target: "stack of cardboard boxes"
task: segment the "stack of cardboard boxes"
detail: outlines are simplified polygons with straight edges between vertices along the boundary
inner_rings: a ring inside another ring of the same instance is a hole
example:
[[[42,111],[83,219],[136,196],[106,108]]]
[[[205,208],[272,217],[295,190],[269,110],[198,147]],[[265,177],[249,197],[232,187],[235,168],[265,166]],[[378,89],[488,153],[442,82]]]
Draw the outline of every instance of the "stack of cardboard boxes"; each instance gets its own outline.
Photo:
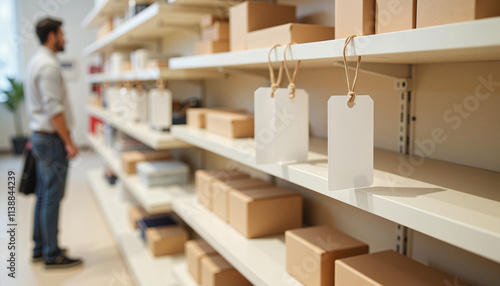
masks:
[[[184,245],[189,236],[187,230],[178,224],[171,214],[166,213],[160,214],[150,214],[140,206],[131,206],[129,209],[129,217],[132,229],[140,228],[142,237],[151,253],[155,257],[159,256],[177,254],[184,252]]]
[[[227,222],[235,229],[248,238],[254,238],[283,233],[287,230],[302,227],[302,196],[294,191],[274,185],[259,179],[252,179],[246,174],[232,170],[197,170],[195,174],[196,193],[200,203],[213,212],[223,220]]]
[[[201,239],[188,241],[186,242],[185,246],[187,261],[188,271],[193,278],[199,285],[206,286],[231,286],[236,285],[240,286],[253,285],[228,262],[211,247],[208,243]]]
[[[229,23],[227,18],[217,16],[209,14],[201,18],[200,22],[200,26],[202,33],[202,40],[195,43],[195,54],[198,55],[209,54],[229,51]]]

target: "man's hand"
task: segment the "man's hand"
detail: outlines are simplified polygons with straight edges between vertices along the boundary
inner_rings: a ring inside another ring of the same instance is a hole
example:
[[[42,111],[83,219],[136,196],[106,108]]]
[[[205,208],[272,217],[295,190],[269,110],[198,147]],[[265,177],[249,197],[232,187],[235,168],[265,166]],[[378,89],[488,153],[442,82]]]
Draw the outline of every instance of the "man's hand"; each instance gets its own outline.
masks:
[[[78,152],[78,147],[75,145],[71,143],[72,144],[67,144],[65,145],[65,149],[67,153],[67,158],[68,160],[72,159],[77,156]]]

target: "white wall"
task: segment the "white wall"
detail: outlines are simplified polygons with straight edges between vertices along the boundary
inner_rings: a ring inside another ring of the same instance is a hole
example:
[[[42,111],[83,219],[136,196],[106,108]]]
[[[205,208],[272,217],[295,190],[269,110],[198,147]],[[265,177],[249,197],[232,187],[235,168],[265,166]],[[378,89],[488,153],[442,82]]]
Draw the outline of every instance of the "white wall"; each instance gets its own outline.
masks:
[[[65,0],[25,0],[16,2],[22,6],[22,16],[18,18],[21,29],[20,40],[24,48],[23,64],[21,70],[24,73],[24,66],[40,45],[34,30],[37,21],[42,18],[49,16],[63,20],[63,29],[66,39],[66,44],[65,51],[59,54],[59,59],[73,59],[77,62],[78,78],[73,81],[66,81],[76,126],[72,131],[73,138],[77,144],[81,144],[85,142],[85,134],[88,124],[88,120],[84,108],[87,95],[90,89],[90,85],[85,82],[85,76],[89,60],[82,57],[82,48],[92,43],[95,39],[95,29],[83,29],[80,24],[84,17],[93,7],[95,1]]]

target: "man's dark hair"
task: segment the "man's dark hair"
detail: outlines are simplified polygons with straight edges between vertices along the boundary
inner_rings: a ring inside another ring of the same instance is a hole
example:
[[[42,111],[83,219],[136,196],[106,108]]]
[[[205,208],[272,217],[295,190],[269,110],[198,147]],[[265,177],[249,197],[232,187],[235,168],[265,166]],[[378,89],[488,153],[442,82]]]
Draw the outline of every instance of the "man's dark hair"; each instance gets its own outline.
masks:
[[[36,33],[39,39],[41,44],[45,44],[48,38],[49,32],[53,32],[57,34],[58,30],[61,26],[62,25],[62,21],[57,20],[50,18],[46,18],[39,21],[36,26]]]

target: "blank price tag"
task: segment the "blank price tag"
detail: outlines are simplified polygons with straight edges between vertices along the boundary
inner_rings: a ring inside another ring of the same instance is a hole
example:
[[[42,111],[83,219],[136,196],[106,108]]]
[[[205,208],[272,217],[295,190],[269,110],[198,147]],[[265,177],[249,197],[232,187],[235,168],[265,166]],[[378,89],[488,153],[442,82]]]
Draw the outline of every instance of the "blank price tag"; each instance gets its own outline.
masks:
[[[255,130],[256,164],[266,164],[290,161],[303,161],[307,160],[309,146],[308,103],[308,95],[303,89],[296,89],[294,98],[289,97],[290,89],[280,88],[276,90],[273,97],[271,97],[272,88],[260,88],[254,93],[255,115]]]
[[[328,183],[330,191],[345,189],[365,187],[370,186],[373,182],[373,146],[374,106],[373,101],[370,96],[364,95],[360,96],[356,95],[354,104],[351,108],[348,105],[349,96],[332,96],[328,102]]]
[[[171,127],[172,121],[172,95],[170,90],[164,89],[151,89],[149,92],[149,118],[150,124],[154,129],[159,130],[165,130]]]

